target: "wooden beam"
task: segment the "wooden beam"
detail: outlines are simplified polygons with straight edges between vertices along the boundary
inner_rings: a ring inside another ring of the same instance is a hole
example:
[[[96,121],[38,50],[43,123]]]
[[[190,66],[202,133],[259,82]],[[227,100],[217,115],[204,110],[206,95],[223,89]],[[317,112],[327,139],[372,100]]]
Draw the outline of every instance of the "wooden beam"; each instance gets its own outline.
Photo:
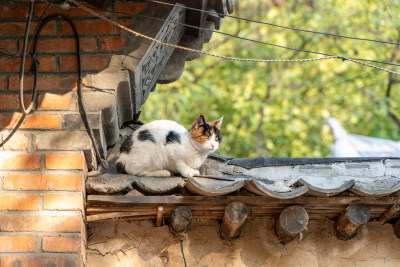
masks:
[[[86,217],[87,221],[87,222],[91,222],[107,220],[117,220],[122,218],[131,217],[151,216],[154,216],[154,212],[142,212],[132,211],[130,212],[113,212],[98,214],[93,215],[89,215]]]
[[[387,210],[379,220],[380,223],[383,224],[388,220],[397,217],[399,214],[400,216],[400,205],[398,204],[394,204]]]
[[[276,236],[281,243],[285,244],[291,241],[304,230],[307,228],[309,217],[306,210],[300,206],[291,206],[284,209],[280,215],[278,220],[275,226],[275,232]]]
[[[162,206],[159,206],[157,210],[156,219],[156,226],[159,227],[162,225],[163,219],[163,214],[164,210]]]
[[[178,196],[120,196],[98,195],[88,195],[87,203],[89,207],[98,205],[135,206],[158,206],[162,205],[163,207],[180,205],[189,206],[206,206],[227,205],[231,202],[238,201],[242,202],[247,205],[256,206],[264,206],[272,207],[278,205],[297,205],[323,207],[354,204],[375,205],[389,205],[398,204],[400,201],[400,197],[327,197],[300,197],[289,199],[280,199],[263,196]]]
[[[370,212],[367,206],[356,204],[352,204],[347,207],[346,212],[341,215],[335,222],[335,228],[337,237],[342,240],[348,240],[352,238],[356,235],[359,230],[361,226],[368,222],[370,216]]]
[[[393,226],[394,233],[396,236],[396,237],[400,239],[400,219],[397,220],[397,221]]]
[[[170,226],[171,230],[174,235],[178,236],[186,231],[190,223],[192,216],[191,210],[186,207],[180,206],[173,211],[171,215],[170,222]]]
[[[184,206],[190,209],[192,213],[192,217],[200,218],[217,219],[222,220],[225,212],[226,207],[229,203],[237,201],[244,203],[248,209],[248,218],[270,218],[277,219],[283,210],[287,207],[295,205],[303,206],[306,209],[310,219],[317,219],[324,218],[337,219],[350,204],[360,204],[369,206],[371,218],[381,218],[384,213],[392,206],[400,202],[400,197],[362,197],[358,196],[346,197],[331,197],[327,198],[319,197],[300,197],[292,199],[277,199],[261,196],[216,196],[212,197],[200,196],[118,196],[88,195],[86,214],[89,216],[103,214],[110,214],[105,217],[98,216],[94,217],[90,217],[90,220],[114,220],[118,218],[128,220],[139,220],[146,216],[146,218],[157,219],[157,210],[159,206],[163,206],[163,218],[170,218],[172,212],[179,206]],[[128,212],[141,212],[146,215],[140,215],[136,216]]]
[[[247,217],[248,213],[248,209],[246,205],[242,202],[235,201],[237,202],[232,202],[226,207],[220,229],[220,235],[222,239],[228,240],[232,240],[240,236],[241,229]]]

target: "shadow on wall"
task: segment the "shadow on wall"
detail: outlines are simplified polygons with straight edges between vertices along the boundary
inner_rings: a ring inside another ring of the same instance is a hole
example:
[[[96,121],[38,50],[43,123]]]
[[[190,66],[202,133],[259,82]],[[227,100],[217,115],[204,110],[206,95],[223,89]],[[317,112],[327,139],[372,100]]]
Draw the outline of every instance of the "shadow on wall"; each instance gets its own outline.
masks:
[[[312,220],[309,224],[309,230],[304,233],[301,241],[297,239],[285,245],[281,245],[274,235],[273,227],[275,222],[271,220],[254,220],[246,222],[239,239],[232,241],[221,241],[218,236],[219,224],[217,220],[193,220],[190,226],[184,242],[184,252],[188,266],[297,266],[319,266],[396,266],[400,266],[400,240],[394,236],[391,224],[381,225],[377,222],[371,222],[364,226],[356,237],[348,241],[338,240],[334,234],[334,222],[330,220]],[[171,235],[167,226],[155,228],[151,221],[140,221],[138,222],[117,222],[91,223],[90,227],[92,234],[89,239],[88,252],[88,267],[101,266],[183,266],[183,261],[179,241]]]
[[[37,101],[35,104],[35,110],[40,111],[47,111],[54,116],[54,111],[67,110],[76,109],[76,99],[77,79],[76,75],[69,75],[67,76],[58,76],[54,77],[48,76],[39,76],[37,89],[38,93]],[[15,127],[22,115],[20,110],[19,93],[19,79],[15,76],[10,78],[7,94],[0,95],[0,129],[11,129]],[[48,124],[51,118],[50,116],[46,122],[46,116],[40,116],[33,111],[29,116],[26,117],[20,128],[58,128],[57,121],[53,120],[51,124]],[[24,76],[24,103],[26,108],[30,103],[32,98],[33,76]],[[40,115],[47,115],[44,113]]]

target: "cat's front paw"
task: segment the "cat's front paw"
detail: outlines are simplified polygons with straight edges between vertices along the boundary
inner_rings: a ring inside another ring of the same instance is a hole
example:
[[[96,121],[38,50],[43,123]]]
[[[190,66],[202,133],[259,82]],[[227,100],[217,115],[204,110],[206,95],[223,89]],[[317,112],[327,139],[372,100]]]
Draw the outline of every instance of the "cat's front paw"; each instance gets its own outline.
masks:
[[[181,172],[181,174],[183,177],[192,178],[194,176],[196,176],[200,174],[199,171],[194,169],[189,168]]]

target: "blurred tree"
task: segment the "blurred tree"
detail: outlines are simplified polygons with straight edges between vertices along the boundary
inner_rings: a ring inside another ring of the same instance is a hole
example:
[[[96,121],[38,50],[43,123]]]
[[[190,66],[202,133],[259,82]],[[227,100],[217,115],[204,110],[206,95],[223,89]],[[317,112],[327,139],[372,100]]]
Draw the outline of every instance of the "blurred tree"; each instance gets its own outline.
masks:
[[[208,56],[203,56],[191,62],[187,62],[184,73],[178,81],[168,85],[158,85],[156,92],[152,93],[143,108],[142,118],[144,122],[156,119],[173,119],[188,127],[200,112],[210,121],[224,115],[222,133],[224,138],[219,153],[235,157],[254,157],[263,156],[286,157],[330,157],[329,150],[333,138],[327,127],[323,127],[325,117],[336,116],[347,132],[395,140],[400,140],[400,127],[394,119],[400,112],[399,100],[400,78],[382,71],[338,59],[298,63],[259,63],[226,61]],[[234,15],[286,26],[357,37],[400,42],[400,18],[398,14],[399,1],[387,0],[380,1],[364,0],[347,1],[343,0],[316,1],[312,0],[277,0],[269,1],[249,0],[236,2]],[[225,18],[221,31],[270,43],[348,57],[354,57],[399,63],[398,47],[394,45],[346,39],[296,31],[242,21],[232,18]],[[318,57],[318,55],[288,50],[238,39],[214,33],[212,41],[203,48],[207,52],[244,58],[277,59],[297,59]],[[399,67],[381,65],[399,72]]]

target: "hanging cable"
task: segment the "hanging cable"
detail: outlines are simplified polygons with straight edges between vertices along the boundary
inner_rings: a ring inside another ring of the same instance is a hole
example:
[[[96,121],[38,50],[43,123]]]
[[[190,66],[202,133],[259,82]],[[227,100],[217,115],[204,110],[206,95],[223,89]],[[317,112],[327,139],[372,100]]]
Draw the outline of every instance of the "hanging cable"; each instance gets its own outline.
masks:
[[[36,101],[37,95],[37,82],[38,78],[37,57],[36,52],[38,39],[44,26],[51,21],[58,19],[66,20],[71,27],[74,33],[76,41],[76,52],[78,60],[78,74],[79,78],[78,85],[78,104],[81,111],[80,113],[84,124],[91,139],[95,152],[96,158],[104,169],[108,169],[108,164],[106,160],[102,159],[93,131],[90,125],[84,103],[82,89],[82,78],[83,76],[82,71],[80,49],[80,41],[78,33],[76,28],[74,24],[68,17],[61,15],[53,15],[43,20],[38,29],[34,42],[32,55],[34,64],[34,71],[35,75],[34,77],[33,98],[31,103],[32,107]],[[17,125],[12,132],[1,144],[2,147],[11,137],[15,133],[22,123],[25,116],[33,109],[29,108],[27,110],[23,109],[23,115]],[[29,31],[30,20],[28,17],[28,23],[27,23],[25,40],[24,42],[23,59],[21,63],[23,66],[25,59],[25,52],[26,45],[27,35]],[[23,96],[23,90],[20,90],[20,100]],[[23,67],[21,67],[21,72],[20,77],[23,77]],[[33,7],[31,5],[32,9],[29,13],[31,18]],[[23,106],[23,100],[21,104]],[[31,2],[32,5],[33,0]]]
[[[22,115],[18,122],[14,127],[9,135],[0,143],[0,147],[3,147],[12,137],[17,131],[22,124],[28,113],[30,113],[34,106],[37,97],[37,93],[36,86],[34,86],[32,96],[32,101],[28,109],[25,109],[23,98],[23,89],[24,67],[26,55],[26,48],[28,40],[31,21],[34,8],[34,0],[31,0],[28,13],[28,18],[25,30],[23,46],[21,58],[20,72],[19,77],[20,81],[19,86],[19,101],[21,110],[23,114]],[[34,59],[34,69],[35,75],[37,72],[37,63]]]
[[[400,66],[400,64],[393,63],[375,60],[372,60],[360,58],[351,58],[342,56],[338,56],[325,53],[321,52],[317,52],[308,50],[293,48],[285,46],[275,44],[261,41],[247,38],[219,31],[196,26],[178,22],[166,20],[164,19],[147,16],[138,14],[133,14],[117,11],[111,11],[98,8],[91,8],[93,9],[102,11],[106,11],[111,13],[127,15],[132,16],[142,17],[151,19],[180,25],[191,28],[196,29],[207,31],[224,35],[235,38],[262,44],[273,46],[290,50],[308,53],[323,55],[329,57],[333,57],[343,59],[345,60],[348,59],[377,63],[396,66]]]
[[[325,57],[308,59],[288,60],[266,59],[258,59],[240,58],[225,56],[218,55],[194,49],[173,44],[165,43],[152,37],[145,35],[133,30],[126,27],[108,18],[103,15],[96,12],[91,9],[84,6],[75,0],[67,0],[76,5],[82,9],[87,11],[92,14],[116,26],[137,36],[151,41],[162,45],[175,48],[197,53],[215,57],[227,60],[239,61],[258,62],[301,62],[332,59],[337,58],[343,61],[347,60],[355,63],[374,68],[393,74],[400,75],[400,73],[376,66],[362,62],[357,59],[350,58],[338,56],[329,56]],[[386,63],[392,65],[396,65],[398,64]],[[297,50],[296,48],[291,50]]]
[[[109,166],[106,160],[102,159],[96,139],[95,139],[93,131],[89,123],[89,121],[84,103],[83,97],[82,86],[83,88],[82,82],[82,78],[83,78],[81,62],[80,45],[80,39],[76,28],[74,24],[68,17],[61,15],[54,15],[45,19],[41,27],[42,28],[49,22],[56,19],[62,19],[66,21],[71,27],[73,31],[76,41],[76,52],[78,60],[78,75],[79,79],[78,84],[78,104],[80,108],[81,112],[80,112],[82,120],[85,126],[91,140],[94,148],[97,161],[98,161],[105,170],[107,170]],[[37,38],[34,45],[34,50],[36,47]]]
[[[23,45],[23,51],[21,59],[20,71],[19,78],[19,94],[20,108],[23,114],[27,115],[31,112],[33,108],[36,101],[37,95],[36,80],[36,76],[35,75],[35,80],[35,84],[33,90],[32,100],[27,109],[25,109],[24,100],[24,90],[23,86],[24,76],[24,69],[26,54],[26,48],[28,40],[30,25],[31,23],[34,6],[34,0],[31,0],[30,3],[28,15],[28,19],[27,24],[25,30],[25,35]],[[37,75],[37,61],[35,58],[33,59],[34,65],[35,74],[36,75]]]
[[[37,23],[36,27],[32,36],[35,36],[37,33],[37,31],[50,5],[55,5],[53,4],[45,1],[41,1],[47,3],[47,5],[40,18],[38,22]],[[4,50],[2,51],[0,51],[0,54],[13,58],[18,56],[23,50],[22,48],[17,52],[13,54],[5,48],[1,47],[0,46],[0,50]],[[28,50],[29,52],[33,41],[33,38],[32,38],[28,46],[27,52]],[[4,51],[6,52],[3,52]]]
[[[108,12],[133,16],[144,17],[166,22],[182,25],[186,27],[189,27],[202,30],[213,32],[231,37],[253,42],[263,44],[296,51],[317,54],[327,56],[323,58],[311,59],[298,60],[301,61],[311,61],[323,59],[338,58],[344,60],[350,60],[354,62],[359,61],[363,61],[376,63],[396,66],[400,66],[400,64],[393,63],[375,60],[366,59],[360,58],[353,58],[341,56],[332,55],[327,53],[313,51],[294,48],[284,46],[266,42],[260,41],[238,36],[231,34],[219,31],[209,29],[186,24],[167,20],[158,18],[151,17],[138,14],[133,14],[122,12],[115,11],[111,11],[107,10]],[[262,60],[242,60],[235,58],[229,57],[225,57],[225,59],[246,61],[267,62]],[[149,1],[156,3],[162,3],[170,5],[171,4],[158,1]],[[284,62],[285,60],[270,61],[273,62]],[[362,40],[362,38],[358,38],[348,37],[351,39],[358,39]],[[44,0],[43,2],[54,5],[54,4],[48,2]],[[104,9],[96,8],[92,8],[95,9],[104,11]],[[377,69],[385,70],[385,69],[377,67]],[[375,67],[372,65],[367,65],[365,66]],[[185,8],[191,9],[193,8],[186,7]],[[400,44],[400,43],[391,43],[394,44]],[[1,49],[6,50],[5,48],[0,48]],[[307,32],[313,32],[312,30]],[[371,38],[366,40],[372,40]],[[377,42],[383,42],[382,40]],[[209,12],[208,10],[204,12]],[[376,39],[372,41],[377,41]],[[179,49],[184,49],[183,47]],[[203,54],[208,54],[203,52]],[[395,74],[395,72],[391,72]],[[194,9],[197,10],[201,9]]]
[[[185,256],[183,248],[183,236],[181,235],[180,234],[178,238],[180,242],[181,251],[184,262],[184,266],[187,267],[186,259]]]
[[[235,16],[227,14],[223,14],[212,11],[203,10],[186,6],[185,8],[189,10],[197,11],[210,14],[210,13],[219,15],[221,17],[228,17],[240,20],[266,25],[282,28],[296,31],[300,31],[310,33],[325,35],[329,36],[336,37],[351,39],[363,41],[367,41],[380,43],[387,44],[400,45],[400,43],[394,42],[383,41],[379,40],[364,38],[354,37],[335,34],[317,31],[308,30],[296,28],[265,22]],[[150,2],[162,4],[170,6],[172,6],[175,4],[154,0],[148,0],[148,2]]]

